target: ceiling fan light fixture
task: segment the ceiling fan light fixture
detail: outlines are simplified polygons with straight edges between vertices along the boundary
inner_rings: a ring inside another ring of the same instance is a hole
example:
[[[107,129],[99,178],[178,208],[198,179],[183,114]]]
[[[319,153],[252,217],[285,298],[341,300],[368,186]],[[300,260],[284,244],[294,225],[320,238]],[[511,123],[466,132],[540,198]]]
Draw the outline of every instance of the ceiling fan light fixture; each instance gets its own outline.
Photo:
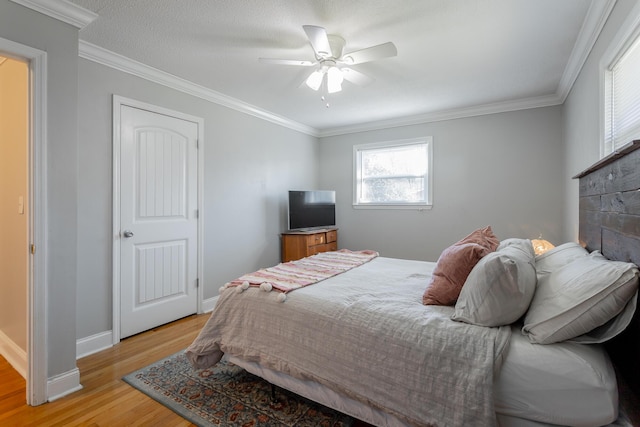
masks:
[[[359,71],[353,70],[350,66],[364,63],[397,55],[397,49],[393,43],[389,42],[361,49],[345,54],[343,52],[346,43],[344,38],[334,34],[327,34],[325,28],[312,25],[302,25],[314,53],[315,61],[311,60],[280,59],[272,58],[259,58],[259,62],[275,64],[312,67],[316,69],[305,79],[305,83],[311,90],[327,93],[334,93],[342,91],[342,82],[346,80],[357,85],[368,85],[374,80]]]
[[[339,68],[335,67],[331,67],[327,72],[327,93],[333,93],[338,92],[342,90],[341,86],[344,79],[342,72]]]
[[[317,70],[312,73],[309,76],[306,81],[306,85],[310,88],[315,91],[318,91],[323,82],[324,72],[320,70]]]

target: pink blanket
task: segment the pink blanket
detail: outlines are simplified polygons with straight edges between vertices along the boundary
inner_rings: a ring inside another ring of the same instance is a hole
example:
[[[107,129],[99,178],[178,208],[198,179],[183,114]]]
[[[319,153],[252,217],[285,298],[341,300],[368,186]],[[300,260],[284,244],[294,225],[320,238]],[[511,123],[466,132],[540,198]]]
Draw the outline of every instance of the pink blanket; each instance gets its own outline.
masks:
[[[284,293],[313,284],[341,273],[363,264],[377,257],[378,253],[370,250],[354,251],[342,249],[337,251],[321,253],[294,261],[279,264],[273,267],[262,269],[250,274],[246,274],[230,282],[226,286],[260,287],[264,290],[277,290]]]

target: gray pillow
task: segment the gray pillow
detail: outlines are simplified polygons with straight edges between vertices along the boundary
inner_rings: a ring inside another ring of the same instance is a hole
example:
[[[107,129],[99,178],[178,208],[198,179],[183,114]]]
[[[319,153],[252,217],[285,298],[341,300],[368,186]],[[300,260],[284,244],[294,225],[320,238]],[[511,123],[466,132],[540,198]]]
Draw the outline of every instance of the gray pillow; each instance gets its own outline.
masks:
[[[527,310],[534,294],[536,286],[536,275],[534,261],[535,254],[530,239],[509,239],[502,242],[497,251],[490,253],[482,258],[474,267],[465,281],[456,304],[452,319],[481,326],[499,326],[511,324],[523,316]]]
[[[548,344],[577,338],[605,325],[629,307],[635,308],[635,300],[630,307],[629,303],[638,291],[638,268],[635,264],[608,260],[596,250],[587,256],[582,256],[544,276],[539,279],[536,291],[524,321],[523,331],[533,343]],[[628,325],[629,313],[622,316],[623,321],[612,322],[607,330],[597,333],[596,341],[585,338],[583,342],[603,342],[620,332]]]

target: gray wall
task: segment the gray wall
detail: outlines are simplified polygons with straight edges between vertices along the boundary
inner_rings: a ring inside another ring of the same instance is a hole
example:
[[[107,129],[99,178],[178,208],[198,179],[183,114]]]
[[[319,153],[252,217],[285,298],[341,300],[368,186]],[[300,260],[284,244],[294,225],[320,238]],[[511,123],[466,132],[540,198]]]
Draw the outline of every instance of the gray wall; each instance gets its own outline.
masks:
[[[569,178],[586,169],[598,160],[600,155],[600,127],[602,119],[600,115],[600,108],[602,103],[600,99],[600,62],[607,51],[613,38],[633,7],[637,4],[637,0],[617,0],[616,4],[563,106],[564,145],[565,151],[564,178],[563,182],[567,196],[564,205],[564,239],[578,241],[578,182]]]
[[[79,133],[78,236],[77,339],[112,329],[112,212],[112,94],[118,95],[204,118],[204,273],[205,299],[217,295],[220,286],[246,272],[278,263],[280,259],[279,233],[286,229],[287,190],[294,187],[316,187],[318,179],[318,142],[315,138],[218,105],[84,59],[79,59]]]
[[[509,237],[536,238],[542,233],[545,238],[555,244],[562,243],[562,201],[563,163],[561,110],[558,106],[445,121],[325,138],[321,139],[321,188],[336,190],[340,248],[378,250],[382,256],[435,261],[442,250],[477,227],[491,225],[497,236],[502,239]],[[410,138],[433,135],[434,177],[432,210],[365,210],[352,208],[352,147],[357,144]]]
[[[6,0],[0,0],[0,37],[47,52],[47,137],[48,235],[47,305],[47,352],[49,377],[75,369],[76,313],[77,205],[77,158],[78,140],[77,136],[78,46],[78,32],[76,28]]]

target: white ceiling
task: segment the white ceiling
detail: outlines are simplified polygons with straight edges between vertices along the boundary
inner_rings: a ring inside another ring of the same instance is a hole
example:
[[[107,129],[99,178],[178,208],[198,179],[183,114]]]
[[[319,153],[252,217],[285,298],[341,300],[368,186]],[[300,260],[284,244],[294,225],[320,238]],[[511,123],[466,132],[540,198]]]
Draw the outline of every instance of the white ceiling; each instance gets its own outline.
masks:
[[[273,114],[328,134],[339,129],[365,128],[372,122],[392,124],[438,117],[460,116],[562,103],[610,10],[603,0],[311,0],[69,0],[73,3],[98,14],[98,18],[79,31],[81,40],[127,57]],[[364,88],[345,81],[342,92],[329,96],[330,108],[326,108],[318,93],[301,84],[310,72],[309,68],[259,63],[258,57],[314,60],[313,52],[302,27],[306,24],[321,26],[346,39],[345,53],[390,41],[397,46],[398,56],[353,66],[376,80]]]

